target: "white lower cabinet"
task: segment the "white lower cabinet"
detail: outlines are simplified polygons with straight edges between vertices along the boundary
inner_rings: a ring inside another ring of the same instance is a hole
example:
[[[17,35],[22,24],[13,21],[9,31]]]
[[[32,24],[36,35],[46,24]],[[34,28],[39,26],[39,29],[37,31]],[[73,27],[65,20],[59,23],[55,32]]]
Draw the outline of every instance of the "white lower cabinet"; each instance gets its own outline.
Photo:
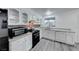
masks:
[[[65,44],[66,38],[66,33],[64,32],[56,32],[56,39],[55,40],[60,42],[64,42]]]
[[[41,33],[41,36],[46,38],[50,37],[47,35],[49,35],[49,31],[44,29],[43,29]]]
[[[50,31],[52,30],[48,31],[48,38],[52,40],[55,40],[55,31]]]
[[[74,33],[66,33],[66,43],[71,44],[73,45],[74,43],[75,37]]]
[[[9,42],[9,50],[12,51],[29,51],[32,47],[32,35],[27,35],[29,36],[25,36],[21,38],[18,38],[14,39],[16,38],[13,39],[14,41]]]
[[[75,41],[75,33],[73,32],[63,31],[51,30],[46,29],[42,29],[40,33],[41,33],[41,37],[43,37],[47,38],[51,40],[53,40],[64,43],[72,45],[74,45]]]
[[[17,40],[16,41],[10,42],[10,48],[11,46],[10,50],[13,51],[20,51],[25,50],[25,45],[26,41],[23,39],[25,38]]]
[[[73,37],[75,37],[74,33],[70,32],[56,32],[56,39],[54,40],[61,42],[72,45],[74,45],[74,44],[75,40],[74,42],[75,38]]]
[[[30,50],[32,47],[32,37],[28,36],[29,37],[25,37],[26,43],[25,42],[26,48],[25,47],[26,51]]]

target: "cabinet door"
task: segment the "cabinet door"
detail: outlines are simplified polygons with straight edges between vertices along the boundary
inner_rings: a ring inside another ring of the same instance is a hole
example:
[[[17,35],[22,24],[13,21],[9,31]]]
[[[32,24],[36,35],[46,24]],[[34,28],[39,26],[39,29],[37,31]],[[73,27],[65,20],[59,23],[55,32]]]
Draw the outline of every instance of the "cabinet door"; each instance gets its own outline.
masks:
[[[45,33],[44,29],[41,29],[41,37],[45,36],[44,35],[44,31]]]
[[[66,39],[66,33],[64,32],[56,32],[56,41],[57,41],[65,43]]]
[[[9,9],[8,16],[8,24],[10,25],[14,25],[19,24],[19,10],[13,9]]]
[[[66,43],[69,44],[73,45],[74,43],[75,37],[74,33],[66,33],[67,37],[66,35]]]
[[[26,44],[25,42],[26,47],[26,49],[25,47],[26,51],[30,50],[32,47],[32,36],[27,36],[29,37],[25,37]]]
[[[24,13],[22,13],[22,21],[25,25],[27,23],[28,19],[28,14]]]
[[[49,31],[47,30],[43,30],[42,33],[43,37],[48,38],[49,37],[48,34],[49,36]]]
[[[40,38],[42,38],[42,29],[40,29]]]
[[[49,30],[48,33],[49,31],[48,38],[50,38],[48,39],[55,40],[55,31]]]
[[[24,39],[24,38],[17,40],[13,42],[12,41],[10,46],[11,46],[10,50],[15,51],[25,51],[25,46],[26,48],[25,43],[26,43]]]

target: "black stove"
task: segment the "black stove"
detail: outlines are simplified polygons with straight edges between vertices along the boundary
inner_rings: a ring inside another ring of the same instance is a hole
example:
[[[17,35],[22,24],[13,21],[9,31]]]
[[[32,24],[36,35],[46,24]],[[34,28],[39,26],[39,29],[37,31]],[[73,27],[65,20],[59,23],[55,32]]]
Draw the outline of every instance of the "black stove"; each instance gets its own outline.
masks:
[[[40,31],[38,30],[34,30],[32,33],[32,47],[33,49],[40,40]]]

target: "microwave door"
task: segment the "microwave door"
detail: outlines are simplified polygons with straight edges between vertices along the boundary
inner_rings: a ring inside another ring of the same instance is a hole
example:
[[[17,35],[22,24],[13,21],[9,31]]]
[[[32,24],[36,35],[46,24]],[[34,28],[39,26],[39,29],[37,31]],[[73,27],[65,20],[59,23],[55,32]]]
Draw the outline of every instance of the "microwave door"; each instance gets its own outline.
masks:
[[[20,35],[24,33],[24,30],[19,30],[15,31],[15,36]]]

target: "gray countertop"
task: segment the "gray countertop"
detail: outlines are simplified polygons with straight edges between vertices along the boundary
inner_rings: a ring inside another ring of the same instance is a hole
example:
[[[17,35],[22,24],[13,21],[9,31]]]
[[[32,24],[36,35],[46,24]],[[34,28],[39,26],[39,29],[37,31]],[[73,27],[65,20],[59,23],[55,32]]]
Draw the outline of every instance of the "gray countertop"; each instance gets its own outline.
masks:
[[[30,32],[23,34],[12,38],[11,40],[9,37],[9,42],[12,42],[20,39],[24,39],[23,38],[31,35],[32,37],[32,33]]]
[[[51,31],[62,32],[74,33],[76,33],[70,29],[66,28],[52,28],[40,27],[40,29],[49,30]]]

